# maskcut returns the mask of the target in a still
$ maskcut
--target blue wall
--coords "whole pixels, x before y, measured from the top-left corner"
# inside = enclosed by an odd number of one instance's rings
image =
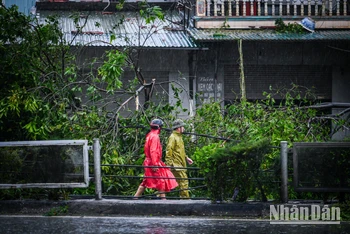
[[[4,2],[6,7],[9,7],[13,5],[17,5],[20,12],[25,13],[23,14],[29,15],[30,13],[31,8],[36,5],[35,4],[36,0],[6,0],[2,1]]]

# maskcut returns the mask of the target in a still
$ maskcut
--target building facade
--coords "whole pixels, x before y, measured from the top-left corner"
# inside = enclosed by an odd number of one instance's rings
[[[347,1],[303,1],[290,3],[289,1],[207,1],[199,0],[195,2],[188,1],[170,2],[156,2],[165,9],[171,9],[177,14],[173,20],[161,25],[155,37],[142,45],[143,49],[140,59],[140,66],[149,81],[155,78],[157,83],[164,83],[159,90],[171,104],[173,100],[170,81],[174,81],[180,88],[184,88],[181,99],[185,108],[191,110],[186,113],[180,113],[180,117],[186,117],[195,111],[195,106],[212,99],[228,104],[241,98],[240,79],[241,75],[240,64],[244,66],[246,96],[248,100],[259,100],[265,98],[263,94],[272,90],[295,85],[314,90],[318,101],[339,104],[332,107],[334,115],[349,108],[350,98],[350,69],[348,65],[350,53],[350,15]],[[91,2],[75,1],[60,3],[42,1],[37,3],[38,12],[58,11],[65,12],[74,8],[97,13],[107,11],[116,16],[121,13],[115,9],[115,1],[95,1]],[[77,42],[90,44],[83,57],[91,57],[113,48],[89,42],[96,41],[109,41],[108,28],[97,29],[90,27],[89,32],[102,31],[102,34],[81,34],[74,38]],[[276,19],[281,19],[287,24],[302,24],[306,30],[298,33],[283,32],[276,32]],[[66,37],[72,36],[74,32],[67,27],[63,27]],[[133,72],[125,72],[124,79],[128,81],[134,77]],[[309,28],[301,23],[306,17],[313,25]],[[100,13],[101,25],[112,19],[101,19],[105,16]],[[63,25],[67,26],[67,19],[62,12]],[[134,33],[140,28],[132,29],[125,33]],[[97,20],[92,17],[91,26]],[[350,133],[346,132],[339,135],[341,137]],[[242,52],[238,52],[240,41]]]

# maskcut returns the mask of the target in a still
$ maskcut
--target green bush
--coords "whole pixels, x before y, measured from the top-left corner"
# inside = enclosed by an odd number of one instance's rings
[[[246,199],[254,194],[257,186],[266,201],[266,197],[262,184],[259,180],[259,176],[261,169],[261,164],[265,155],[271,151],[270,142],[267,138],[257,141],[243,142],[235,145],[229,144],[223,147],[216,144],[198,149],[194,155],[197,161],[205,174],[205,181],[208,188],[209,196],[212,201],[221,201],[226,200],[228,197],[232,197],[234,190],[237,186],[240,190],[237,199],[240,201],[246,201]]]

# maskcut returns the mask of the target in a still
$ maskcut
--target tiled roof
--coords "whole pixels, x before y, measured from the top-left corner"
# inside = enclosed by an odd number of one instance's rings
[[[48,15],[55,15],[59,16],[59,22],[65,37],[66,41],[72,45],[107,46],[129,46],[136,47],[140,46],[144,47],[167,48],[198,48],[196,44],[185,32],[180,24],[181,18],[179,14],[175,12],[171,12],[167,14],[164,21],[158,20],[151,24],[147,24],[138,17],[135,12],[79,12],[80,18],[78,24],[85,27],[79,33],[72,17],[75,12],[63,11],[40,11],[39,13],[41,22],[44,22]],[[119,25],[118,24],[124,16],[125,22]],[[117,38],[111,42],[111,37],[114,34]]]
[[[191,28],[189,32],[191,36],[195,41],[202,42],[228,41],[240,39],[250,41],[302,41],[323,40],[350,40],[350,30],[320,30],[313,33],[307,32],[299,34],[297,33],[279,33],[271,29],[259,30],[254,29],[250,30],[245,30],[205,29],[199,29]]]

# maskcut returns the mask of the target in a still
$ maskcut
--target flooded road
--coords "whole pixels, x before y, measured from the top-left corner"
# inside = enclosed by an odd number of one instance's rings
[[[248,219],[234,219],[182,217],[143,217],[139,216],[135,217],[99,217],[60,216],[55,217],[35,216],[3,216],[0,216],[0,233],[4,234],[29,233],[66,233],[95,233],[112,233],[135,234],[193,234],[212,234],[216,233],[220,234],[249,233],[305,233],[309,234],[314,233],[350,233],[350,222],[343,222],[339,225],[331,224],[332,225],[320,224],[316,225],[304,224],[300,225],[292,224],[276,225],[270,224],[270,220]]]

